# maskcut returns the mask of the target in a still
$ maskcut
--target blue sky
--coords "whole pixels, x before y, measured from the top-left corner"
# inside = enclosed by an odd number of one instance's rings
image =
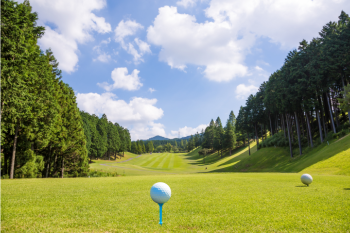
[[[336,20],[342,10],[349,13],[350,1],[340,0],[317,1],[305,0],[249,0],[245,1],[221,0],[180,0],[176,1],[154,0],[105,1],[101,0],[55,0],[32,0],[31,4],[39,17],[39,24],[46,26],[46,33],[38,42],[43,50],[51,48],[59,62],[63,73],[63,80],[73,88],[76,94],[78,106],[81,110],[101,116],[105,112],[109,120],[130,129],[132,140],[145,139],[158,135],[171,138],[187,136],[202,130],[211,120],[220,117],[224,125],[231,110],[237,115],[240,106],[245,104],[247,96],[255,93],[262,82],[268,80],[269,75],[281,67],[288,52],[298,46],[298,42],[318,37],[318,33],[327,22]]]

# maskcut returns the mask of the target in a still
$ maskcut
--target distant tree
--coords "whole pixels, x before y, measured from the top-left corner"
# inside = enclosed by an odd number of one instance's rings
[[[225,144],[225,148],[228,148],[230,152],[230,157],[231,155],[231,151],[234,147],[236,143],[236,139],[232,124],[228,119],[225,129]]]

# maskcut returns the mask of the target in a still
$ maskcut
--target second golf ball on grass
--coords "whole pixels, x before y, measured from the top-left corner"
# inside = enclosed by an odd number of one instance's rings
[[[313,180],[312,176],[308,174],[303,174],[301,177],[301,181],[302,183],[307,185],[308,187],[310,183],[311,184]]]

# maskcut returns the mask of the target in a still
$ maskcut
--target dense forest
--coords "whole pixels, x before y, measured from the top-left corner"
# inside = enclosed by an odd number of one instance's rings
[[[124,156],[124,151],[130,151],[131,142],[130,135],[128,129],[124,128],[117,123],[113,123],[108,121],[107,117],[104,113],[100,119],[95,115],[91,115],[88,113],[81,111],[80,114],[83,122],[83,126],[86,140],[86,147],[90,160],[93,159],[104,158],[110,160],[111,157],[117,160],[117,155]]]
[[[45,28],[37,25],[38,15],[32,11],[29,1],[18,3],[6,0],[1,0],[1,112],[0,116],[1,124],[1,174],[3,178],[41,177],[69,177],[86,176],[89,171],[88,157],[99,158],[106,155],[115,155],[126,150],[130,150],[130,136],[128,130],[118,125],[108,122],[107,118],[104,114],[102,118],[79,111],[73,89],[62,81],[61,71],[58,67],[58,63],[51,50],[42,51],[36,41],[44,35]]]
[[[295,153],[294,148],[300,156],[304,146],[314,147],[317,143],[322,143],[327,139],[343,135],[348,131],[350,119],[350,28],[350,17],[342,11],[337,22],[330,22],[323,27],[318,37],[309,42],[303,40],[297,50],[290,51],[282,67],[271,75],[267,82],[262,83],[257,93],[248,97],[245,106],[241,106],[233,127],[233,131],[236,139],[234,147],[244,145],[253,139],[260,139],[264,141],[259,144],[259,140],[256,140],[258,148],[270,146],[282,146],[289,147],[291,158]],[[230,149],[233,147],[227,144],[228,125],[223,130],[220,118],[215,121],[211,121],[204,134],[203,148],[219,150]],[[232,118],[230,113],[229,123]],[[267,139],[268,133],[270,137]]]
[[[188,145],[194,143],[197,147],[201,144],[199,140],[200,140],[201,136],[197,133],[195,136],[191,136],[189,140],[185,139],[180,139],[158,140],[152,140],[148,141],[138,140],[131,143],[131,152],[137,154],[156,152],[176,152],[174,153],[182,152],[186,152],[188,149]]]

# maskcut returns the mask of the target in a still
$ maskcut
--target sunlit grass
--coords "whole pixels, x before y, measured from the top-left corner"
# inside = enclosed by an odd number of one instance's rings
[[[35,179],[7,180],[2,180],[1,227],[3,232],[186,232],[191,231],[202,232],[350,232],[350,176],[320,176],[314,175],[314,181],[308,188],[301,184],[299,174],[225,173],[220,174],[203,174],[160,176],[141,176],[106,178]],[[172,198],[163,206],[163,226],[158,226],[158,206],[151,199],[149,193],[151,186],[158,181],[166,182],[172,188]]]

